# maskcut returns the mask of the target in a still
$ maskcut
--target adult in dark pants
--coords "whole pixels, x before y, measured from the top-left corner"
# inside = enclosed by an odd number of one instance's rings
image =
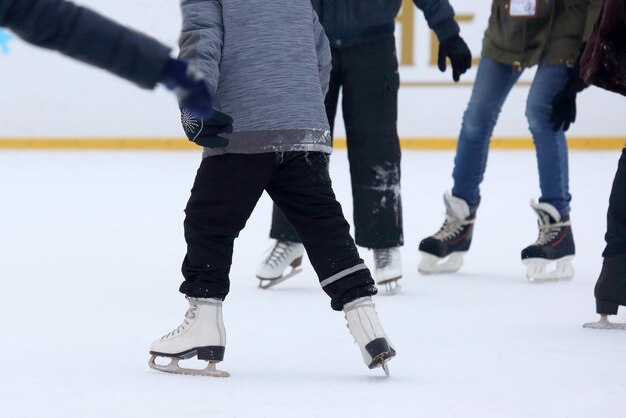
[[[619,306],[626,306],[626,148],[623,149],[610,195],[607,218],[606,247],[602,254],[604,258],[602,270],[595,287],[596,311],[602,316],[600,322],[584,325],[591,328],[617,328],[626,329],[626,324],[613,324],[608,321],[608,316],[617,314]],[[583,55],[581,76],[589,83],[626,96],[626,0],[605,0],[603,10]]]
[[[343,96],[342,106],[346,132],[352,185],[355,237],[357,245],[374,250],[375,266],[374,277],[378,284],[384,284],[390,294],[399,291],[397,282],[402,276],[399,248],[403,245],[402,210],[400,187],[400,166],[401,154],[396,124],[398,91],[400,85],[394,35],[395,19],[401,7],[401,0],[311,0],[331,44],[333,66],[329,91],[325,100],[326,113],[333,129],[341,89]],[[471,65],[471,53],[459,33],[459,27],[454,20],[454,11],[447,0],[414,0],[415,5],[422,10],[430,27],[434,30],[440,42],[439,69],[445,71],[447,58],[451,60],[455,82]],[[258,268],[257,276],[261,281],[261,287],[269,287],[291,276],[300,264],[304,251],[299,236],[275,205],[270,235],[276,242]],[[289,266],[293,267],[291,273],[285,274]]]
[[[170,49],[152,38],[127,28],[92,11],[63,0],[0,0],[0,26],[9,29],[29,43],[49,49],[56,50],[70,57],[105,70],[134,83],[142,88],[154,89],[159,82],[176,93],[182,106],[199,115],[208,115],[212,109],[210,92],[205,82],[185,62],[170,58]]]
[[[624,148],[618,166],[610,196],[607,218],[607,231],[605,235],[606,247],[602,254],[604,259],[602,269],[594,290],[596,302],[596,312],[602,316],[599,323],[584,324],[589,328],[617,328],[626,329],[626,324],[614,324],[608,321],[608,315],[617,315],[619,306],[626,306],[626,148]]]

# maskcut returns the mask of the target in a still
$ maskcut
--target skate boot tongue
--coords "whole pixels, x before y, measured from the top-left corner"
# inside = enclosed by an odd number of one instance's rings
[[[530,203],[531,206],[537,214],[540,220],[544,225],[551,223],[557,223],[561,221],[561,216],[557,209],[553,206],[547,203],[537,203],[532,199]]]
[[[453,196],[447,191],[444,195],[444,205],[445,203],[447,213],[451,215],[460,220],[464,220],[470,216],[470,210],[469,206],[466,201],[460,198]]]

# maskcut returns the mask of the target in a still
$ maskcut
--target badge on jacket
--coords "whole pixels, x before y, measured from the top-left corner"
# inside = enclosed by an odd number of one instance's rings
[[[510,17],[529,18],[536,17],[537,11],[537,0],[509,0],[508,8]]]

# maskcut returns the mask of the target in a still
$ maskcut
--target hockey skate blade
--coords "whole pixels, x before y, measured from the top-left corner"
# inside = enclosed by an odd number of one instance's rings
[[[574,276],[574,270],[571,264],[574,256],[568,256],[555,260],[549,260],[538,258],[530,258],[522,260],[522,261],[526,268],[526,277],[530,283],[538,284],[550,282],[563,281],[571,280]],[[554,269],[548,271],[547,268],[554,266]]]
[[[463,266],[463,259],[465,252],[454,252],[443,258],[438,257],[426,252],[420,251],[422,257],[417,270],[422,274],[426,275],[452,273],[457,272]]]
[[[278,278],[273,279],[263,278],[258,276],[256,277],[260,280],[258,288],[265,290],[277,285],[300,273],[303,270],[300,268],[293,268],[289,273]]]
[[[622,323],[614,323],[610,322],[607,315],[601,315],[601,319],[597,322],[587,323],[583,324],[583,328],[593,329],[614,330],[626,330],[626,324]]]
[[[152,369],[163,372],[168,373],[184,375],[219,377],[229,377],[230,373],[216,369],[216,362],[208,362],[207,367],[203,369],[193,369],[183,368],[179,366],[179,361],[182,359],[175,358],[171,358],[171,362],[167,365],[158,365],[155,361],[158,356],[152,355],[149,361],[149,367]]]

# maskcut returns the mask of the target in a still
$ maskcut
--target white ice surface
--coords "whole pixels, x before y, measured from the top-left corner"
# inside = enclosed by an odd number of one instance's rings
[[[406,245],[403,249],[404,276],[401,295],[376,298],[379,314],[399,353],[390,365],[391,378],[365,368],[340,313],[333,312],[307,261],[303,273],[269,291],[258,291],[254,271],[267,244],[271,204],[265,195],[236,243],[231,292],[223,308],[229,341],[222,368],[233,374],[227,379],[175,376],[152,371],[147,366],[149,343],[180,324],[187,304],[177,290],[181,279],[179,269],[185,249],[182,232],[183,210],[200,157],[197,153],[105,152],[0,152],[0,317],[0,418],[65,417],[360,417],[622,417],[626,389],[626,332],[583,330],[582,323],[595,319],[593,286],[600,270],[608,195],[618,159],[618,152],[571,153],[572,217],[577,246],[573,282],[532,285],[526,282],[519,251],[536,238],[536,221],[527,201],[538,194],[535,155],[529,152],[491,152],[473,246],[461,274],[423,277],[416,272],[419,239],[436,231],[443,219],[442,193],[451,186],[452,152],[405,152],[403,158],[403,189]],[[350,219],[352,214],[346,152],[335,152],[331,165],[335,188]],[[371,254],[364,250],[361,255],[371,264]]]

